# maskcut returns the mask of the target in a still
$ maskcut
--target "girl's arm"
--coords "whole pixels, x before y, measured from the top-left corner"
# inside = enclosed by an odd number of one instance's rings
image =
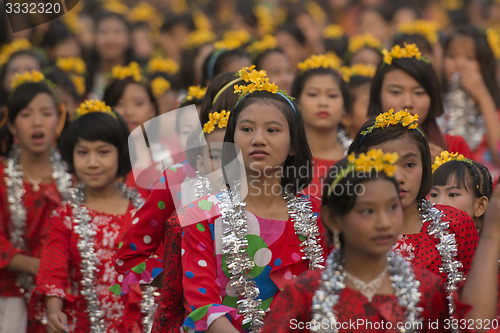
[[[477,323],[484,323],[486,319],[494,319],[497,304],[498,284],[497,280],[499,272],[498,269],[498,263],[500,251],[500,223],[499,219],[500,213],[500,189],[497,187],[489,203],[487,211],[484,217],[485,221],[480,241],[478,245],[472,266],[463,289],[460,296],[461,301],[474,307],[467,315],[467,318],[477,320]]]
[[[220,317],[213,322],[210,326],[207,331],[207,333],[239,333],[239,329],[238,331],[227,318],[228,317],[222,316],[224,317]]]
[[[46,297],[47,316],[48,320],[47,327],[49,333],[55,332],[60,333],[68,332],[67,329],[67,316],[62,312],[63,304],[63,300],[57,297],[53,296]]]
[[[40,264],[40,259],[35,257],[28,256],[24,254],[15,254],[8,263],[7,268],[14,271],[19,271],[26,272],[33,275],[37,275]]]

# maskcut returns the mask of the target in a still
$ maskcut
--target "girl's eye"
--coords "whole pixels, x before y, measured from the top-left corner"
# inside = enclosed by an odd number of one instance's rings
[[[312,93],[310,92],[306,94],[307,96],[311,97],[315,97],[318,95],[316,93]]]
[[[365,209],[362,209],[360,213],[363,215],[368,215],[373,213],[373,209],[368,209],[369,208]]]
[[[397,210],[399,205],[395,203],[396,204],[391,205],[390,209],[392,210],[390,211],[396,211]]]
[[[221,160],[221,155],[211,155],[210,158],[212,160]]]
[[[240,129],[244,132],[250,132],[251,130],[251,128],[247,127],[243,127]]]
[[[401,93],[400,91],[396,90],[390,90],[389,92],[394,95],[397,95]]]
[[[108,150],[102,150],[99,152],[101,155],[105,155],[110,153],[110,151]]]
[[[340,96],[337,94],[331,94],[330,93],[329,98],[333,98],[331,99],[336,98],[337,98]]]
[[[78,155],[84,155],[88,152],[87,151],[81,150],[77,150],[76,153]]]
[[[29,117],[31,113],[29,112],[21,112],[20,114],[19,112],[19,116],[23,118],[25,118]]]
[[[430,193],[430,197],[433,198],[437,198],[438,197],[437,193]]]
[[[407,162],[406,165],[406,167],[411,168],[413,168],[417,165],[413,162]]]
[[[452,198],[457,197],[461,196],[460,195],[459,193],[451,192],[448,196]]]
[[[268,129],[268,132],[272,133],[276,133],[280,131],[277,129]]]
[[[417,91],[414,93],[418,96],[428,95],[427,94],[424,90],[420,90],[422,91]]]

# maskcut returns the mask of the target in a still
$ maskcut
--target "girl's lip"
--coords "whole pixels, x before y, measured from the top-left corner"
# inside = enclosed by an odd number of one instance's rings
[[[324,111],[321,111],[317,113],[317,117],[322,118],[326,118],[330,117],[330,114],[328,112]]]

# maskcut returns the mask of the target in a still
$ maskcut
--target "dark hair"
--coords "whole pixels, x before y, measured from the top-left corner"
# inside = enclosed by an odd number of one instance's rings
[[[433,54],[433,49],[432,45],[428,39],[423,35],[419,34],[415,34],[397,33],[393,41],[393,45],[398,45],[404,47],[404,43],[411,44],[415,44],[422,53],[428,53]]]
[[[357,186],[369,181],[377,179],[385,179],[391,182],[395,187],[397,193],[399,187],[397,182],[394,177],[390,177],[384,172],[348,172],[346,176],[341,179],[333,188],[331,193],[329,194],[331,185],[343,170],[347,169],[348,161],[346,157],[336,163],[329,171],[325,180],[325,184],[323,188],[322,204],[322,208],[328,208],[332,215],[338,217],[342,217],[348,214],[354,207],[358,196],[349,191],[342,191],[338,194],[334,189],[338,186],[340,188],[357,188]],[[333,234],[328,227],[326,223],[326,219],[323,216],[321,219],[325,228],[327,238],[331,245],[333,242]]]
[[[493,187],[491,175],[486,167],[483,165],[474,161],[467,162],[465,161],[452,160],[443,164],[436,169],[433,174],[433,186],[445,186],[448,180],[451,176],[455,176],[456,184],[458,188],[464,187],[468,191],[475,194],[474,195],[478,198],[485,196],[489,199],[492,195]]]
[[[199,55],[202,48],[207,46],[210,43],[206,43],[197,47],[189,48],[185,48],[182,52],[180,67],[178,75],[179,82],[180,88],[184,89],[188,89],[189,86],[197,84],[195,77],[195,65],[194,67],[195,60]]]
[[[104,92],[103,101],[108,105],[112,107],[116,106],[123,95],[127,86],[130,84],[137,84],[141,86],[146,90],[148,97],[150,101],[153,105],[155,110],[155,115],[158,115],[158,108],[157,103],[152,91],[150,84],[142,81],[137,83],[132,77],[127,77],[123,79],[114,79],[106,88]]]
[[[168,33],[172,30],[173,30],[175,26],[180,25],[184,25],[187,29],[191,31],[195,29],[195,25],[193,20],[191,16],[187,14],[175,15],[177,14],[171,14],[165,18],[164,22],[161,27],[160,30],[161,33]]]
[[[230,50],[225,50],[221,49],[215,50],[207,57],[203,63],[203,67],[202,84],[206,86],[209,80],[213,79],[217,75],[226,71],[227,64],[236,59],[246,58],[250,60],[250,56],[243,47]]]
[[[430,104],[429,111],[425,119],[420,126],[428,138],[429,142],[436,144],[446,149],[447,147],[443,136],[436,122],[436,118],[442,115],[444,111],[441,91],[439,81],[435,72],[431,64],[422,60],[418,60],[414,58],[394,58],[391,65],[383,64],[378,68],[372,81],[368,111],[368,116],[376,116],[389,110],[382,110],[381,94],[382,87],[386,74],[395,69],[400,69],[409,75],[419,83],[430,97]]]
[[[345,105],[349,104],[349,96],[347,86],[341,75],[336,71],[330,68],[325,68],[321,67],[303,71],[305,72],[300,72],[296,75],[292,84],[292,96],[299,100],[305,86],[308,80],[312,77],[320,75],[328,75],[332,76],[337,83],[340,89],[343,99]]]
[[[305,47],[307,45],[307,41],[305,36],[298,26],[294,23],[290,21],[286,22],[281,26],[277,28],[275,35],[280,32],[283,32],[289,35],[300,45]]]
[[[59,20],[55,20],[50,23],[48,30],[43,37],[42,46],[49,48],[54,48],[58,44],[66,40],[71,39],[76,39],[76,36],[64,22]]]
[[[431,158],[430,149],[426,138],[420,133],[421,129],[419,126],[417,129],[408,129],[400,124],[396,125],[392,125],[384,128],[374,128],[372,132],[365,135],[361,134],[361,132],[365,131],[370,127],[374,125],[376,117],[372,117],[365,123],[357,134],[348,150],[348,154],[353,152],[358,153],[365,153],[372,147],[377,146],[386,142],[400,139],[406,137],[412,140],[417,145],[422,157],[422,175],[420,189],[417,196],[417,200],[424,199],[430,190],[432,185],[432,179]]]
[[[57,87],[66,92],[77,102],[80,100],[80,97],[73,82],[68,74],[61,69],[56,67],[52,67],[49,72],[44,75],[50,81],[54,83]]]
[[[496,79],[497,67],[497,63],[492,50],[489,45],[485,32],[474,26],[470,25],[463,25],[457,27],[453,33],[445,40],[443,47],[445,55],[452,40],[460,35],[472,38],[475,48],[476,60],[479,65],[481,74],[490,94],[494,101],[497,108],[500,108],[500,90]],[[447,81],[445,75],[443,75],[443,84],[445,88],[448,82]]]
[[[348,97],[349,95],[348,101],[344,103],[345,107],[345,110],[346,114],[352,114],[353,112],[353,107],[357,97],[355,90],[362,86],[366,84],[371,84],[372,79],[369,77],[357,75],[352,75],[354,76],[351,76],[347,85]]]
[[[113,145],[118,149],[118,168],[116,177],[122,177],[127,175],[131,169],[131,164],[128,146],[129,129],[121,116],[114,112],[117,118],[112,117],[111,115],[99,112],[96,112],[83,115],[73,121],[64,138],[61,152],[64,159],[68,164],[70,172],[74,172],[73,152],[75,146],[80,139],[91,141],[103,141]]]
[[[280,95],[271,93],[266,91],[257,91],[242,98],[232,111],[228,121],[224,142],[233,143],[236,129],[237,120],[242,111],[252,104],[259,103],[275,107],[281,111],[285,117],[289,126],[290,141],[291,147],[296,154],[293,156],[288,156],[285,161],[283,167],[284,171],[281,180],[281,185],[284,191],[291,194],[296,194],[308,186],[312,178],[312,155],[307,140],[302,117],[296,106],[294,111],[290,103],[295,104],[293,101],[288,101]],[[222,160],[224,167],[235,159],[236,153],[233,147],[229,148],[226,144],[223,149],[223,155]],[[308,172],[305,177],[297,176],[297,172],[304,169]],[[223,173],[227,183],[228,177],[225,168],[223,168]]]
[[[255,66],[257,70],[263,69],[262,68],[262,63],[265,58],[269,55],[273,53],[279,53],[287,57],[283,50],[281,48],[277,47],[275,48],[266,50],[263,52],[256,55],[253,61],[253,63]]]
[[[324,38],[324,42],[325,52],[334,52],[339,58],[344,59],[346,55],[348,47],[348,37],[344,35],[342,36],[337,38],[331,39],[333,38]]]
[[[345,52],[344,59],[344,64],[347,66],[351,66],[352,58],[353,60],[354,55],[363,50],[366,49],[373,50],[371,51],[376,52],[379,57],[381,63],[382,59],[383,61],[383,57],[381,51],[381,50],[374,47],[368,45],[364,45],[364,46],[360,48],[354,52],[349,51],[349,49]]]

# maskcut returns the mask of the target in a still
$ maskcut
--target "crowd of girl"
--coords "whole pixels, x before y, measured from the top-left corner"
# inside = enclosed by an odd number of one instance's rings
[[[161,23],[164,4],[84,1],[65,17],[23,33],[9,34],[0,49],[0,258],[0,333],[21,332],[277,332],[498,331],[500,326],[500,190],[494,191],[500,168],[500,132],[498,74],[500,39],[493,30],[455,23],[440,31],[429,21],[416,20],[421,12],[410,6],[368,5],[369,1],[346,7],[339,4],[323,7],[314,1],[271,7],[256,5],[254,16],[247,18],[248,4],[237,3],[235,14],[217,8],[213,17],[202,14],[206,4],[191,4],[192,16],[173,5],[169,10],[178,13]],[[392,8],[393,24],[400,23],[394,34],[387,24],[387,10]],[[342,17],[357,17],[359,25],[354,27]],[[287,20],[280,21],[278,13],[287,14]],[[422,12],[437,15],[428,6]]]

